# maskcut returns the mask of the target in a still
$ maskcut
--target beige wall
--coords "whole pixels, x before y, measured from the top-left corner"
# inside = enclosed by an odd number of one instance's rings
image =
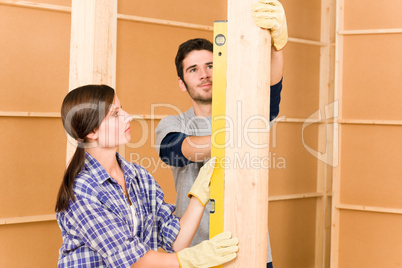
[[[39,220],[49,218],[54,212],[55,200],[64,168],[66,141],[60,119],[52,114],[60,112],[60,104],[68,88],[70,21],[70,15],[66,13],[11,6],[0,4],[0,59],[0,110],[2,114],[0,118],[0,185],[0,267],[56,267],[58,250],[61,242],[60,231],[55,220],[38,222],[31,216],[39,216]],[[26,116],[17,112],[33,113],[51,113],[37,116]],[[24,222],[17,224],[6,224],[4,223],[20,221]],[[65,6],[70,2],[64,1]]]
[[[400,194],[401,184],[399,179],[401,156],[400,152],[401,120],[400,102],[402,95],[398,64],[402,61],[402,55],[399,48],[401,34],[383,34],[349,35],[335,32],[335,10],[339,19],[338,31],[349,30],[399,28],[402,22],[397,11],[402,9],[398,0],[392,0],[395,7],[373,5],[362,0],[340,2],[337,8],[333,0],[282,0],[287,16],[290,40],[285,49],[285,73],[280,115],[271,132],[269,227],[275,267],[331,267],[397,267],[402,246],[402,235],[399,229],[402,201]],[[70,31],[70,0],[35,0],[42,8],[10,4],[0,0],[0,129],[0,184],[0,267],[55,267],[62,236],[54,218],[54,204],[65,163],[66,140],[59,117],[60,104],[68,90]],[[132,123],[134,137],[130,144],[119,149],[126,159],[142,164],[152,173],[165,192],[167,202],[174,203],[175,194],[172,176],[168,167],[160,162],[154,148],[154,129],[163,116],[187,110],[190,106],[189,97],[178,89],[174,60],[178,45],[189,38],[202,37],[212,40],[212,31],[183,27],[118,19],[117,42],[116,90],[126,111],[146,117]],[[226,19],[226,0],[189,1],[142,1],[118,0],[118,13],[122,14],[211,26],[214,20]],[[312,117],[319,110],[325,118],[324,107],[335,100],[339,101],[339,116],[327,119]],[[331,153],[326,165],[306,149]],[[363,206],[374,207],[381,212],[367,212]],[[334,165],[331,152],[340,163]],[[333,129],[334,121],[340,129]],[[335,67],[335,51],[338,59]],[[373,11],[377,14],[373,22]],[[50,7],[41,4],[58,5]]]
[[[402,98],[400,70],[402,55],[399,45],[402,40],[402,19],[398,12],[402,7],[401,1],[388,1],[379,6],[372,2],[360,0],[350,1],[343,0],[338,2],[338,29],[337,58],[339,62],[336,69],[337,73],[336,98],[340,100],[339,129],[339,165],[334,171],[334,185],[332,231],[332,262],[335,267],[401,267],[402,236],[401,225],[402,215],[401,176],[402,144],[400,140],[402,133],[402,119],[401,102]]]

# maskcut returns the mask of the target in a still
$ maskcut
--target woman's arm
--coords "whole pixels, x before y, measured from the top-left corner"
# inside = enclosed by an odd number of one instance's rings
[[[189,246],[197,230],[199,225],[206,205],[209,201],[210,197],[210,181],[215,165],[216,157],[214,157],[209,160],[202,166],[194,183],[188,195],[191,199],[189,205],[180,221],[180,230],[178,235],[174,243],[173,242],[172,248],[177,252]]]
[[[205,208],[199,201],[195,196],[192,196],[189,205],[184,214],[180,220],[180,224],[181,228],[177,237],[175,241],[172,246],[175,252],[177,252],[185,248],[190,246],[192,240],[197,230],[199,225]]]
[[[149,251],[135,263],[130,267],[133,268],[180,268],[176,253],[166,253],[154,251]]]

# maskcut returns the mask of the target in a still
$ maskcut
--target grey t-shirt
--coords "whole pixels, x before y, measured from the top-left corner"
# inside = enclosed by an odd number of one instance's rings
[[[160,145],[167,134],[174,132],[180,132],[192,136],[204,136],[211,135],[211,118],[199,117],[196,116],[192,107],[187,111],[177,116],[169,116],[161,120],[155,131],[156,135],[156,148],[159,155]],[[195,163],[191,163],[183,167],[179,167],[171,166],[171,168],[174,178],[177,195],[176,200],[176,216],[182,217],[188,205],[190,200],[187,195],[196,179],[200,169],[204,163],[200,162]],[[209,225],[210,203],[208,203],[206,207],[199,227],[193,240],[192,241],[191,246],[197,245],[201,242],[209,239]],[[268,233],[267,263],[272,262],[272,259],[270,247],[269,235]]]
[[[161,120],[156,129],[156,148],[159,154],[160,145],[164,137],[171,132],[179,132],[184,133],[190,136],[204,136],[211,135],[211,118],[204,118],[195,116],[193,108],[191,108],[187,111],[177,116],[169,116]],[[195,163],[191,163],[183,167],[179,167],[171,166],[171,168],[174,178],[177,195],[176,200],[176,214],[178,217],[182,217],[188,205],[190,200],[187,195],[197,177],[199,171],[204,163],[200,162]],[[191,246],[198,244],[203,241],[209,239],[209,221],[210,203],[208,203],[205,209],[200,225],[194,238],[192,241]]]

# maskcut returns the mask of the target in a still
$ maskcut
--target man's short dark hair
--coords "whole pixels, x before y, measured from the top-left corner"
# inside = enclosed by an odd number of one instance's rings
[[[176,55],[175,62],[178,77],[184,82],[183,73],[183,61],[186,56],[191,52],[195,50],[206,50],[212,52],[213,52],[213,45],[209,40],[202,38],[198,38],[194,39],[191,39],[181,44]]]

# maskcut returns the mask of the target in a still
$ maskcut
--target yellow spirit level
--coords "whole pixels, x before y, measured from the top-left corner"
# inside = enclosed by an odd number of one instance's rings
[[[213,72],[212,114],[211,152],[211,157],[216,156],[216,166],[211,180],[210,195],[211,201],[210,224],[210,239],[223,231],[224,189],[225,139],[226,115],[226,81],[227,59],[227,21],[215,21],[214,25]]]

